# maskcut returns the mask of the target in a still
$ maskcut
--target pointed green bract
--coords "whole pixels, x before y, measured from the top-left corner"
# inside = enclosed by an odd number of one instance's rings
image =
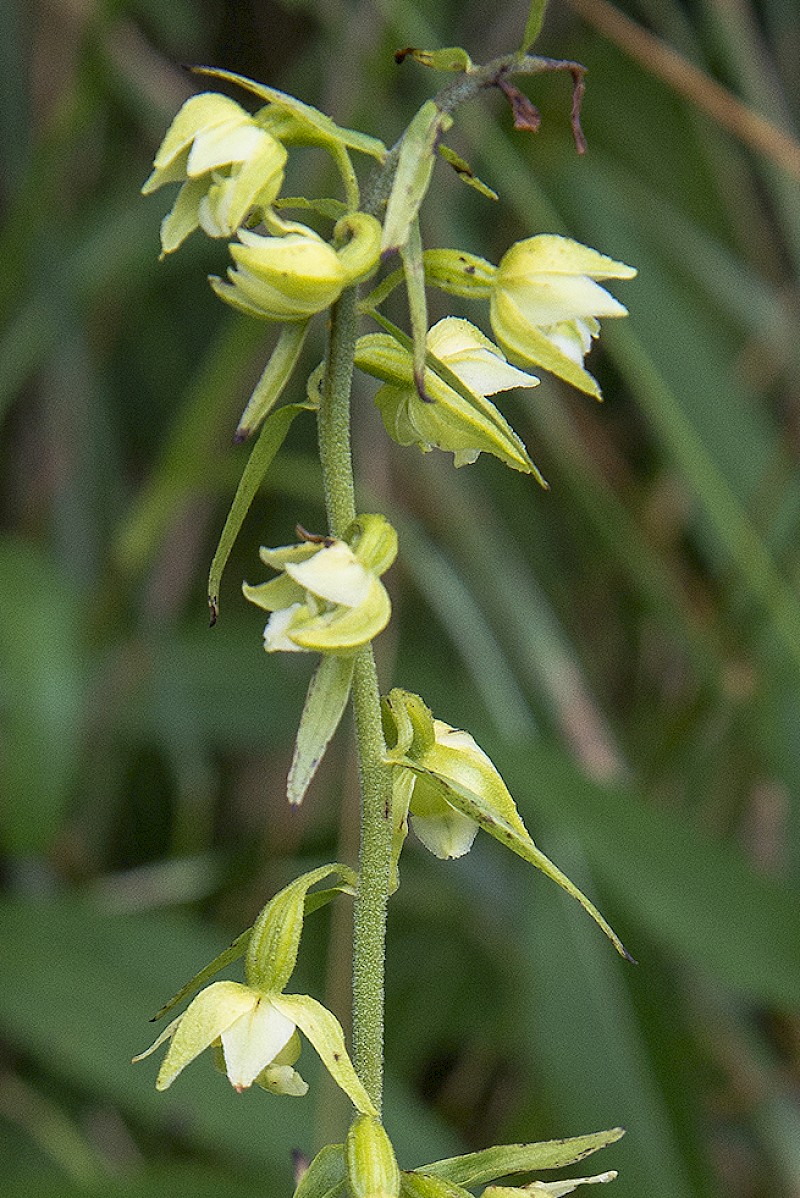
[[[355,659],[349,656],[325,655],[311,680],[300,721],[288,782],[287,797],[293,807],[300,804],[342,717],[350,693]]]
[[[222,577],[234,544],[254,499],[275,456],[282,444],[295,417],[302,412],[312,410],[309,403],[285,405],[268,416],[243,472],[221,534],[211,565],[207,586],[208,600],[213,623],[216,619],[219,608],[219,590]]]
[[[478,178],[468,163],[451,148],[443,144],[439,144],[438,149],[439,156],[453,168],[460,179],[466,184],[486,197],[494,201],[499,199],[498,193]]]
[[[266,101],[285,111],[322,144],[333,142],[383,161],[386,155],[386,148],[380,140],[360,132],[343,128],[317,109],[279,90],[262,85],[234,72],[210,67],[193,67],[195,73],[228,80]]]
[[[533,46],[541,30],[548,0],[531,0],[529,12],[520,49],[523,54],[529,52]]]
[[[192,993],[200,988],[217,973],[235,961],[245,953],[252,929],[249,928],[233,941],[231,945],[227,948],[196,974],[152,1017],[151,1022],[157,1022],[167,1014]]]
[[[338,1021],[328,1010],[315,1000],[307,996],[281,994],[272,996],[273,1003],[288,1019],[292,1020],[311,1042],[328,1071],[340,1087],[346,1092],[358,1111],[377,1117],[376,1109],[355,1071],[346,1050],[342,1028]]]
[[[307,335],[308,322],[293,322],[283,326],[274,349],[265,368],[256,385],[237,426],[235,439],[240,442],[253,434],[261,424],[280,398],[294,370]]]
[[[459,1186],[471,1187],[487,1183],[510,1174],[559,1168],[571,1165],[620,1139],[626,1133],[622,1127],[570,1138],[525,1144],[500,1145],[477,1152],[438,1161],[420,1168],[419,1173],[436,1176]]]
[[[426,101],[412,120],[403,136],[398,163],[387,207],[383,230],[382,249],[384,254],[404,248],[408,241],[412,224],[416,219],[430,183],[438,140],[452,125],[452,117],[441,111],[433,101]]]
[[[303,926],[305,898],[310,888],[332,874],[338,874],[348,885],[355,886],[356,878],[352,871],[344,865],[334,864],[323,866],[296,879],[271,899],[255,921],[248,942],[245,963],[245,975],[250,986],[260,991],[280,991],[286,986],[294,970]]]

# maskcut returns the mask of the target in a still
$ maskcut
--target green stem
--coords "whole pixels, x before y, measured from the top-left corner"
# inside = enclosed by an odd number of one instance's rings
[[[366,646],[357,653],[352,691],[358,754],[361,797],[361,832],[358,888],[354,908],[353,1003],[354,1058],[356,1070],[377,1108],[381,1107],[383,1068],[383,1015],[385,932],[391,846],[391,788],[389,772],[382,762],[386,750],[382,730],[377,672],[371,646]],[[341,537],[356,514],[350,439],[350,397],[357,328],[357,288],[347,289],[333,309],[324,387],[318,418],[319,442],[330,534]]]

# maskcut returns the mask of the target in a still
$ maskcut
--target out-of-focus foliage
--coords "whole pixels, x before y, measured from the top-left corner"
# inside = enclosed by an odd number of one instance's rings
[[[799,566],[800,262],[800,9],[789,0],[552,1],[537,49],[587,65],[586,158],[574,155],[563,76],[524,83],[544,117],[540,134],[517,133],[498,93],[462,112],[447,140],[502,197],[499,205],[464,187],[444,162],[425,219],[425,244],[463,247],[496,261],[514,237],[562,231],[640,269],[624,296],[632,314],[588,360],[607,397],[602,407],[551,380],[508,401],[511,418],[552,485],[549,494],[489,459],[454,474],[449,458],[389,444],[363,377],[355,396],[357,462],[370,510],[384,510],[401,532],[401,562],[388,577],[398,624],[377,642],[383,681],[417,690],[444,720],[470,729],[501,769],[536,840],[601,906],[641,964],[626,966],[577,907],[488,844],[446,866],[408,844],[390,917],[387,1122],[403,1167],[490,1143],[628,1127],[602,1164],[620,1170],[614,1198],[788,1198],[800,1190],[800,631]],[[152,1039],[146,1018],[243,927],[288,877],[323,860],[355,861],[355,779],[347,728],[338,736],[300,811],[287,810],[284,782],[310,664],[264,657],[259,617],[238,593],[241,578],[258,579],[257,545],[291,542],[295,522],[319,531],[323,520],[311,416],[299,416],[245,524],[223,583],[218,627],[208,631],[203,581],[247,452],[230,439],[274,333],[222,309],[202,280],[225,265],[225,247],[200,240],[159,266],[157,229],[170,197],[138,198],[156,144],[193,82],[179,64],[202,61],[263,79],[390,143],[441,77],[392,56],[400,46],[463,45],[477,62],[520,44],[528,5],[425,0],[9,0],[0,41],[1,198],[0,773],[4,896],[0,902],[0,1147],[2,1196],[288,1194],[291,1153],[342,1135],[347,1109],[321,1081],[304,1101],[235,1093],[203,1062],[160,1097],[149,1064],[127,1064]],[[308,921],[297,988],[320,995],[346,1021],[349,965],[346,899]],[[307,194],[330,183],[321,157],[310,150],[285,190]]]

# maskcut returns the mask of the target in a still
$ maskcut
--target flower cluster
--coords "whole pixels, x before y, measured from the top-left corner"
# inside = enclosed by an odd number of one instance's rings
[[[388,435],[401,445],[451,452],[456,467],[474,463],[483,452],[544,483],[523,442],[490,396],[538,386],[541,369],[599,398],[600,388],[583,363],[604,318],[625,316],[626,308],[599,283],[632,278],[634,269],[561,235],[539,234],[512,245],[496,265],[459,250],[423,250],[418,215],[439,155],[485,195],[497,198],[441,140],[454,122],[447,105],[427,100],[411,122],[395,153],[365,134],[343,128],[297,99],[224,71],[205,71],[243,87],[262,102],[253,114],[223,95],[207,91],[184,103],[163,140],[143,192],[177,182],[181,188],[161,227],[162,256],[175,252],[194,231],[229,240],[230,267],[209,279],[216,296],[239,312],[283,326],[236,431],[240,441],[263,425],[226,522],[208,582],[212,616],[216,619],[219,578],[250,504],[296,413],[317,409],[331,535],[298,531],[299,542],[260,551],[275,577],[242,587],[246,599],[269,615],[262,636],[265,651],[319,655],[301,717],[287,787],[289,803],[301,803],[353,692],[359,733],[364,818],[384,821],[357,876],[344,865],[325,866],[302,875],[273,897],[248,931],[185,986],[160,1014],[195,996],[142,1057],[167,1043],[156,1086],[163,1091],[208,1047],[237,1092],[256,1085],[274,1094],[301,1096],[309,1089],[296,1069],[303,1034],[357,1110],[345,1143],[323,1148],[300,1180],[295,1198],[472,1198],[467,1189],[500,1178],[574,1163],[620,1136],[620,1130],[540,1145],[508,1145],[403,1173],[378,1114],[380,1087],[361,1057],[357,1075],[336,1017],[309,995],[288,994],[306,915],[342,892],[353,896],[373,906],[356,939],[356,969],[383,961],[383,911],[377,907],[399,883],[399,859],[410,827],[433,855],[446,860],[466,854],[481,829],[576,898],[625,957],[625,949],[597,909],[535,845],[499,772],[470,734],[435,718],[418,695],[395,688],[382,701],[383,736],[378,717],[378,689],[369,645],[391,620],[391,602],[382,578],[397,556],[397,534],[382,514],[356,514],[346,428],[352,366],[380,382],[375,401]],[[305,401],[274,410],[300,359],[310,323],[396,253],[401,265],[381,280],[357,311],[354,292],[332,321],[327,356],[308,378]],[[328,152],[341,177],[345,199],[281,197],[288,154],[298,144]],[[512,55],[503,71],[476,68],[463,50],[403,51],[438,70],[462,72],[476,92],[488,83],[514,94],[505,76],[526,58]],[[471,321],[449,315],[428,328],[426,285],[469,300],[487,301],[493,341]],[[484,1198],[559,1198],[580,1185],[607,1182],[615,1173],[564,1181],[487,1186]],[[407,291],[410,335],[393,324],[380,308],[401,281]],[[352,152],[371,155],[381,165],[363,205]],[[245,982],[209,980],[243,953]],[[357,335],[355,315],[372,318],[381,331]],[[300,210],[316,227],[285,218],[284,209]],[[327,890],[312,889],[333,873],[339,881]]]

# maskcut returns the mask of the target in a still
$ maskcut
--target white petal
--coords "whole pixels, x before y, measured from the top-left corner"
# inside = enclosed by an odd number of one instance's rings
[[[337,542],[328,547],[324,547],[306,562],[297,564],[287,563],[285,570],[289,576],[306,590],[333,604],[356,607],[367,598],[373,577],[356,558],[349,546],[343,542]]]
[[[195,138],[187,163],[187,174],[191,177],[200,175],[216,168],[244,161],[259,149],[267,135],[248,120],[242,119],[234,119],[212,129],[202,132]]]
[[[252,1010],[241,1016],[221,1035],[227,1073],[232,1085],[238,1090],[249,1087],[260,1073],[267,1067],[291,1038],[295,1026],[292,1021],[274,1007],[268,998],[262,997]]]
[[[474,350],[451,357],[446,363],[449,367],[468,388],[484,396],[518,387],[530,388],[539,384],[538,378],[511,365],[498,355],[487,350]]]
[[[600,285],[586,276],[564,276],[543,274],[515,280],[508,286],[508,290],[524,317],[534,326],[547,326],[566,320],[591,316],[625,316],[628,310]]]
[[[287,629],[292,625],[295,615],[303,607],[299,602],[288,607],[272,613],[264,629],[264,647],[267,652],[282,651],[303,652],[302,648],[288,638]]]

